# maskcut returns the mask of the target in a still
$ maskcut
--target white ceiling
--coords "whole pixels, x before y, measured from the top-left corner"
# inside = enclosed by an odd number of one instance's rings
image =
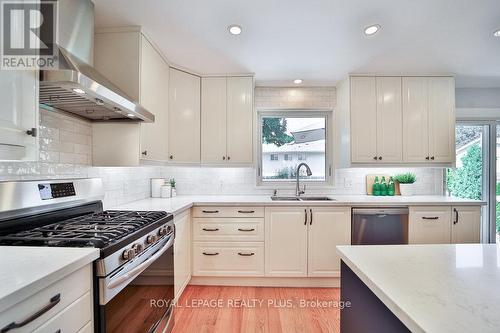
[[[96,6],[96,27],[140,25],[162,50],[171,62],[203,74],[240,73],[255,73],[258,85],[290,85],[293,79],[302,78],[305,85],[333,84],[350,73],[456,73],[458,85],[464,87],[500,87],[500,37],[493,37],[493,31],[500,28],[500,0],[140,0],[93,0]],[[363,28],[376,22],[383,27],[376,35],[369,38],[363,35]],[[233,37],[227,31],[227,26],[234,23],[241,25],[244,33]]]

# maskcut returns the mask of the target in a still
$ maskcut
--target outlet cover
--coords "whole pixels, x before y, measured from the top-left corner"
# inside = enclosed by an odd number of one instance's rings
[[[344,188],[352,188],[352,178],[346,177],[344,179]]]

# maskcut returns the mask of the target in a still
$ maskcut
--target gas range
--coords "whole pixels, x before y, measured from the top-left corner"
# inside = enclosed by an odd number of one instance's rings
[[[163,211],[137,211],[103,210],[104,191],[101,179],[77,179],[67,180],[12,182],[0,182],[0,197],[2,201],[0,208],[0,246],[94,247],[100,249],[100,257],[94,264],[94,277],[97,288],[95,294],[97,318],[95,332],[114,332],[115,323],[120,321],[120,307],[133,300],[129,298],[135,295],[141,296],[136,290],[147,287],[150,294],[152,290],[159,294],[155,297],[173,300],[173,246],[175,235],[173,215]],[[158,332],[172,325],[172,315],[173,307],[152,311],[145,303],[143,311],[138,311],[136,321],[144,324],[138,332]]]

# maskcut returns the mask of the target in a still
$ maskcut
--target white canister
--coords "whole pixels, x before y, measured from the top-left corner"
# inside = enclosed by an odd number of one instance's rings
[[[152,178],[151,181],[151,197],[154,198],[160,198],[161,196],[161,188],[164,184],[165,186],[166,179],[164,178]]]
[[[170,184],[166,184],[162,186],[161,187],[161,197],[164,198],[170,198],[171,196],[171,191],[172,189]]]
[[[176,197],[177,193],[176,192],[176,188],[174,187],[175,188],[171,188],[171,197]]]

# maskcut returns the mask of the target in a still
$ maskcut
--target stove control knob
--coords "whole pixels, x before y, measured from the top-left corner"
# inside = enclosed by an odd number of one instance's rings
[[[129,260],[134,258],[136,254],[135,250],[131,248],[132,249],[128,249],[124,250],[123,255],[122,253],[122,258],[126,260]]]
[[[150,244],[156,242],[158,238],[156,235],[148,235],[146,240],[147,244]]]
[[[163,236],[167,234],[167,229],[165,227],[161,227],[163,228],[160,228],[158,232],[159,236]]]
[[[135,254],[138,254],[143,251],[143,245],[139,243],[137,243],[133,245],[132,248],[135,252]]]

